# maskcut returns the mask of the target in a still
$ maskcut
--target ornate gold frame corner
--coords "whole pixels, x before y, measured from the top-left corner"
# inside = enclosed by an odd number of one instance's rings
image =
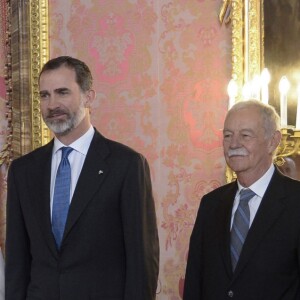
[[[38,85],[39,77],[39,73],[42,67],[49,59],[49,30],[48,7],[48,0],[31,0],[30,3],[30,75],[31,101],[31,108],[32,130],[32,149],[35,149],[49,142],[50,138],[50,131],[42,120],[39,102],[39,89]]]

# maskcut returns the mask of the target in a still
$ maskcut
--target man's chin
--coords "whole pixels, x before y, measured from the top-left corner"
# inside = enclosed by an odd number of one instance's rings
[[[233,159],[233,157],[227,160],[227,163],[231,170],[235,171],[233,172],[238,172],[244,169],[245,165],[244,160],[243,161],[242,157],[237,158],[236,155]]]
[[[66,135],[72,130],[72,126],[71,125],[65,122],[46,122],[46,124],[49,128],[54,134],[62,136]]]

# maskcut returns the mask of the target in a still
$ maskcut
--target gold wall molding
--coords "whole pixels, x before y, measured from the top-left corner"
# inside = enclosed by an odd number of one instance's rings
[[[245,79],[244,81],[252,80],[256,75],[260,75],[262,68],[262,60],[263,56],[262,53],[263,29],[261,20],[262,14],[262,1],[258,0],[247,0],[244,2],[248,4],[248,8],[245,12],[245,16],[248,16],[248,23],[249,27],[244,29],[248,31],[249,38],[248,42],[245,47],[248,51],[248,62],[244,65],[246,66],[244,75]]]
[[[10,20],[11,10],[10,3],[11,2],[7,1],[3,4],[4,8],[2,12],[4,14],[2,17],[5,21],[5,28],[2,28],[2,34],[4,34],[2,43],[3,42],[5,45],[6,60],[4,74],[5,78],[6,94],[6,106],[7,110],[6,114],[7,122],[7,132],[6,141],[0,153],[0,168],[4,163],[7,167],[11,161],[12,155],[11,145],[12,133],[12,118],[11,120],[12,112],[12,87],[11,64],[11,18]]]
[[[263,0],[232,0],[232,78],[238,83],[239,91],[238,99],[241,99],[242,86],[248,81],[254,78],[255,75],[260,75],[263,64]]]
[[[13,159],[21,156],[41,146],[50,140],[50,133],[42,120],[39,105],[38,76],[42,66],[48,59],[49,50],[48,39],[48,0],[10,0],[11,11],[10,15],[11,23],[11,50],[12,96],[11,104],[12,108],[12,143]]]
[[[50,132],[42,119],[41,115],[39,99],[39,87],[38,85],[39,73],[43,65],[47,62],[49,58],[48,17],[48,0],[30,0],[30,47],[31,51],[30,58],[30,68],[31,74],[30,78],[31,98],[31,107],[32,129],[32,149],[35,149],[47,143],[50,139]]]
[[[243,82],[244,64],[243,57],[244,53],[243,36],[244,28],[243,23],[244,25],[243,14],[243,8],[244,8],[242,0],[233,0],[232,5],[232,78],[237,81],[238,86],[241,86]]]

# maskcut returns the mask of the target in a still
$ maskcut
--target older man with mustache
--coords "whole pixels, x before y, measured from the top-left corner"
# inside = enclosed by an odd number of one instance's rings
[[[183,300],[221,300],[233,298],[239,300],[300,300],[300,182],[281,174],[273,163],[273,157],[281,138],[279,118],[273,107],[256,100],[250,100],[235,104],[228,113],[225,120],[223,134],[223,145],[225,158],[228,165],[237,174],[237,180],[213,191],[203,197],[191,237],[186,273],[184,293]]]

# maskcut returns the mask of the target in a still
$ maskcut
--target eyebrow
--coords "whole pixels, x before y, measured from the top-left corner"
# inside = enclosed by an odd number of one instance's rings
[[[63,88],[58,88],[54,90],[55,93],[59,93],[67,91],[70,91],[70,89],[65,87],[61,87]]]
[[[43,90],[39,92],[40,96],[45,95],[43,96],[47,95],[51,95],[50,94],[48,91],[44,90]]]
[[[65,87],[61,87],[63,88],[58,88],[54,90],[55,93],[59,93],[63,92],[70,91],[70,89]],[[50,95],[49,91],[45,90],[43,90],[38,93],[41,95]]]
[[[253,129],[247,128],[241,128],[243,129],[239,129],[238,132],[241,133],[246,132],[250,132],[254,133],[255,131]],[[234,130],[224,128],[223,130],[223,134],[225,132],[234,132]]]

